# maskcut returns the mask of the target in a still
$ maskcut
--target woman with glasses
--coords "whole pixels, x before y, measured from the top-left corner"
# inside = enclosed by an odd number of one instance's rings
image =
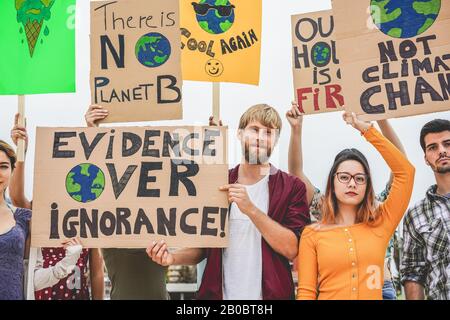
[[[344,120],[358,130],[364,138],[378,150],[392,171],[393,178],[389,194],[384,202],[376,202],[368,161],[364,155],[356,149],[347,149],[339,153],[336,157],[328,177],[326,191],[321,201],[321,216],[319,222],[305,228],[300,241],[298,264],[299,279],[298,284],[297,299],[306,300],[314,299],[325,300],[363,300],[382,299],[382,292],[384,276],[384,259],[387,246],[409,203],[413,187],[415,169],[398,149],[369,123],[358,120],[355,114],[344,113]],[[309,200],[313,197],[310,191]]]

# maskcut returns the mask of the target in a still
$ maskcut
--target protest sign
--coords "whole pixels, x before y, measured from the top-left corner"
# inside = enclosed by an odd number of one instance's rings
[[[344,103],[344,99],[340,82],[341,77],[338,56],[336,50],[336,42],[334,39],[334,21],[332,10],[328,10],[304,14],[296,15],[291,16],[292,24],[293,50],[293,73],[295,96],[299,106],[300,111],[305,114],[313,114],[329,112],[341,110]]]
[[[117,248],[145,248],[154,240],[165,240],[169,246],[196,247],[223,247],[227,246],[228,196],[226,192],[219,191],[219,187],[228,183],[226,127],[122,127],[118,128],[37,128],[33,205],[32,246],[43,247],[58,247],[66,238],[79,237],[86,247]]]
[[[183,79],[188,80],[215,82],[231,82],[259,85],[262,18],[262,0],[181,0],[182,59]]]
[[[0,13],[0,27],[1,33],[0,50],[1,54],[0,65],[0,95],[19,95],[75,92],[75,16],[76,0],[63,1],[49,0],[31,1],[19,0],[2,1]]]
[[[182,110],[181,106],[182,94],[181,61],[179,11],[179,2],[175,0],[130,0],[126,1],[91,1],[91,103],[102,105],[109,111],[109,116],[102,122],[122,122],[182,119]]]
[[[450,2],[438,0],[366,0],[362,1],[342,0],[333,0],[333,9],[336,25],[336,33],[346,107],[357,114],[364,120],[374,120],[392,118],[450,110]]]

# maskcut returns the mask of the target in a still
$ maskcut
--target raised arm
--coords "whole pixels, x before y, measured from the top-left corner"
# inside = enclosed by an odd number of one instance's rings
[[[407,210],[413,189],[415,170],[414,166],[410,163],[404,154],[400,151],[387,139],[372,126],[369,123],[358,120],[354,113],[344,113],[344,120],[360,131],[363,136],[374,146],[384,159],[390,168],[394,177],[391,190],[386,200],[380,205],[380,209],[383,215],[383,223],[386,227],[390,238]]]
[[[31,202],[27,198],[25,194],[25,162],[17,162],[11,178],[11,181],[9,187],[9,193],[12,203],[16,207],[31,209]],[[20,126],[18,123],[19,114],[16,114],[14,127],[11,131],[11,138],[15,145],[17,146],[19,138],[25,141],[25,150],[27,150],[28,144],[28,134],[25,126]]]
[[[400,140],[395,131],[391,125],[388,120],[378,120],[377,123],[384,137],[385,137],[401,152],[406,156],[406,152],[403,145]],[[391,172],[389,182],[388,184],[391,185],[393,181],[393,175]]]
[[[291,131],[289,148],[288,155],[288,167],[289,173],[298,177],[305,183],[307,200],[308,205],[310,205],[312,201],[314,194],[315,188],[303,171],[303,162],[302,139],[303,117],[299,110],[298,105],[294,102],[292,102],[292,108],[286,113],[286,117],[291,127]]]

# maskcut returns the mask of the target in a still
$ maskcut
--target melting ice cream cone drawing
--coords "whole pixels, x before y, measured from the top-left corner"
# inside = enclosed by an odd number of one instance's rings
[[[44,20],[49,20],[51,16],[51,8],[56,0],[15,0],[15,5],[17,12],[17,21],[22,24],[24,29],[29,49],[30,56],[33,57],[37,42],[41,33]],[[46,28],[46,32],[48,33],[48,29]]]

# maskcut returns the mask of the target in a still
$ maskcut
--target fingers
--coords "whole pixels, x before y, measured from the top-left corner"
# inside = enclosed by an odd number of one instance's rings
[[[295,117],[300,117],[300,119],[303,115],[300,111],[299,106],[296,104],[295,108],[293,108],[293,113],[297,116]]]
[[[161,265],[166,265],[169,255],[167,244],[166,244],[163,240],[159,242],[153,241],[152,246],[148,248],[147,249],[146,251],[149,257],[155,262]]]
[[[62,242],[63,248],[66,249],[71,246],[77,245],[76,244],[73,238],[72,239],[68,239]]]
[[[78,237],[73,239],[74,243],[74,244],[78,245],[82,245],[81,241]]]
[[[85,115],[85,119],[88,126],[89,127],[93,127],[97,126],[97,122],[104,119],[109,115],[109,111],[99,105],[91,105]]]
[[[98,118],[103,119],[107,117],[109,113],[108,112],[107,110],[95,110],[86,114],[86,118]]]
[[[163,265],[167,265],[169,264],[168,259],[169,255],[168,251],[165,251],[163,255],[162,260]]]
[[[26,132],[26,131],[18,129],[13,129],[11,132],[11,137],[14,143],[17,144],[18,139],[23,139],[21,140],[27,141],[28,140],[28,136]]]
[[[156,255],[160,249],[162,247],[163,243],[162,241],[159,242],[153,241],[152,246],[147,249],[147,253],[149,256],[149,257],[153,259]]]
[[[353,122],[353,118],[351,113],[347,111],[345,111],[342,116],[344,121],[348,124],[352,124]]]
[[[96,112],[91,114],[86,115],[86,120],[90,120],[94,121],[101,120],[107,117],[108,115],[109,114],[99,113]]]
[[[164,243],[156,254],[155,259],[156,257],[156,261],[154,262],[159,262],[157,263],[163,264],[163,255],[168,252],[167,249],[167,245]]]
[[[231,185],[226,185],[219,187],[219,190],[222,191],[228,191]]]
[[[90,105],[88,109],[88,112],[91,112],[95,110],[102,110],[107,111],[107,110],[103,108],[103,106],[95,104],[91,105]]]
[[[299,106],[296,101],[292,101],[291,104],[292,105],[291,109],[287,112],[287,116],[293,118],[297,119],[298,118],[302,118],[303,114],[300,111]]]

